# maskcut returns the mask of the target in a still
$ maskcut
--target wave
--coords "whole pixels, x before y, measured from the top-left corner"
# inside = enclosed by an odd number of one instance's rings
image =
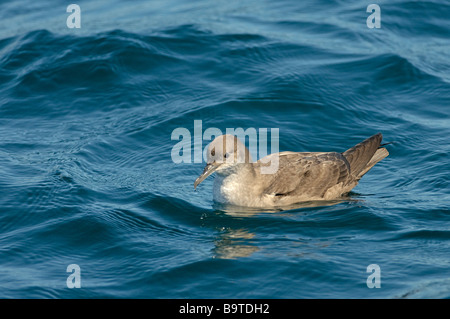
[[[435,75],[397,54],[356,55],[336,54],[330,60],[326,53],[315,48],[291,43],[284,43],[256,35],[246,34],[217,35],[197,30],[192,26],[181,26],[173,29],[161,31],[156,35],[147,36],[116,30],[92,36],[78,37],[57,36],[45,30],[35,31],[14,40],[16,44],[0,57],[0,65],[5,71],[2,75],[7,79],[11,79],[2,112],[27,114],[25,99],[49,100],[64,97],[70,110],[64,109],[52,110],[50,100],[47,109],[51,115],[64,114],[74,110],[74,104],[79,111],[99,110],[100,104],[105,111],[150,103],[167,107],[166,101],[170,99],[172,104],[178,104],[181,95],[186,94],[185,81],[193,83],[191,101],[184,101],[193,105],[211,99],[210,107],[231,99],[288,102],[312,102],[318,105],[332,105],[340,111],[353,111],[380,95],[391,94],[389,90],[394,86],[397,92],[410,97],[420,97],[429,93],[436,94],[436,86],[445,96],[449,86]],[[342,76],[355,83],[354,87],[343,87],[338,82]],[[307,65],[313,56],[317,65]],[[45,115],[45,109],[40,108],[39,113]],[[38,113],[29,110],[33,116]],[[340,96],[346,100],[335,99]]]

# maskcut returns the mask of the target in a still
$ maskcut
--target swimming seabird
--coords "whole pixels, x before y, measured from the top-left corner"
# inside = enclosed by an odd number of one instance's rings
[[[207,149],[207,163],[202,174],[195,180],[194,187],[195,189],[203,180],[214,172],[216,173],[213,189],[213,200],[219,203],[250,207],[270,207],[283,206],[306,201],[327,200],[336,199],[347,193],[357,185],[362,176],[368,172],[374,165],[389,155],[388,151],[380,145],[382,140],[382,134],[378,133],[342,153],[334,152],[283,152],[271,154],[253,163],[253,161],[249,151],[237,137],[229,134],[216,137],[209,145]],[[262,173],[268,166],[275,162],[277,169],[270,173]]]

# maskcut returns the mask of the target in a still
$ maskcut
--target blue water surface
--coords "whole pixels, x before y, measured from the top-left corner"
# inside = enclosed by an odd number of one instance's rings
[[[446,0],[422,1],[376,1],[381,10],[381,29],[367,27],[369,1],[236,1],[232,0],[78,1],[81,11],[81,28],[67,28],[67,3],[47,0],[39,1],[0,1],[0,298],[450,298],[450,57],[450,3]],[[194,193],[193,184],[205,163],[174,163],[170,152],[178,140],[171,140],[175,128],[186,128],[194,136],[194,120],[202,121],[202,133],[208,128],[279,128],[279,151],[343,151],[375,133],[382,132],[390,154],[363,178],[351,194],[338,202],[305,205],[275,212],[220,208],[212,202],[212,177],[206,179]],[[81,270],[81,288],[67,288],[68,265],[77,264]],[[379,265],[381,288],[368,288],[368,265]]]

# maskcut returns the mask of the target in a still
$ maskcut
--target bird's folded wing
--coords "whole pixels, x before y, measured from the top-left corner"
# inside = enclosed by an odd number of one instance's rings
[[[285,153],[280,153],[279,160],[279,166],[277,172],[273,174],[264,176],[266,186],[264,190],[264,194],[276,196],[291,196],[300,195],[323,196],[329,188],[342,182],[347,183],[351,179],[348,161],[339,153],[299,153],[287,152]]]

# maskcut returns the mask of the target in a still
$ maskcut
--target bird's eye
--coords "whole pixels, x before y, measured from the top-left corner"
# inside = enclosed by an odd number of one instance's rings
[[[211,156],[215,156],[215,150],[213,150],[215,149],[211,150]]]

